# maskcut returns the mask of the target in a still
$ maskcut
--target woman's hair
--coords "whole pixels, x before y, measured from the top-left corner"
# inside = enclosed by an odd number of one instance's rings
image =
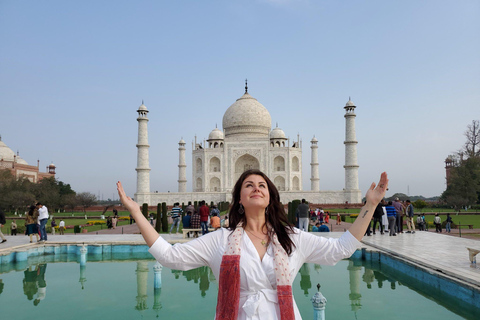
[[[29,209],[28,215],[33,216],[34,212],[36,208],[36,206],[32,205],[31,205]]]
[[[244,228],[247,226],[247,222],[245,214],[239,214],[240,202],[240,196],[243,183],[248,176],[253,175],[261,176],[266,182],[270,196],[270,201],[267,207],[265,218],[266,222],[274,229],[268,232],[271,233],[276,233],[278,240],[288,255],[290,255],[295,245],[288,235],[293,232],[293,226],[288,222],[283,205],[280,202],[280,197],[277,188],[265,174],[259,170],[255,169],[251,169],[246,171],[240,176],[235,185],[232,192],[232,205],[229,212],[229,229],[234,231],[239,223],[243,223]],[[270,239],[274,234],[269,234]]]

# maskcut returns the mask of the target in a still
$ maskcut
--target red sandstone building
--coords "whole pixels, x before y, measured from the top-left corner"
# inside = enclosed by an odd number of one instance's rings
[[[49,177],[55,177],[55,166],[53,163],[46,167],[46,172],[39,172],[39,160],[37,160],[37,165],[35,166],[30,165],[23,159],[19,156],[18,151],[16,155],[2,140],[0,136],[0,170],[9,170],[16,178],[24,177],[28,178],[31,182],[36,183],[44,178]]]

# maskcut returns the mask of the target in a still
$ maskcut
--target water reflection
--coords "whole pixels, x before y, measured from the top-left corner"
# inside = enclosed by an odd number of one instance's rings
[[[38,265],[29,267],[24,271],[23,288],[24,293],[29,301],[35,299],[33,303],[36,307],[46,296],[46,286],[45,275],[47,264],[40,264]]]
[[[381,296],[391,299],[392,295],[384,291],[396,290],[400,284],[411,289],[458,314],[467,314],[466,319],[471,311],[459,311],[458,303],[452,306],[451,297],[449,303],[444,296],[431,297],[439,293],[405,274],[399,273],[397,269],[384,265],[379,262],[367,262],[356,259],[341,262],[341,271],[313,264],[305,264],[300,268],[298,276],[293,285],[294,293],[299,306],[306,297],[309,301],[316,291],[312,287],[312,283],[320,282],[324,288],[323,292],[332,304],[345,305],[345,310],[353,316],[362,311],[365,315],[372,310],[372,305],[380,302],[371,299],[379,299],[377,294],[373,292],[369,295],[367,291],[376,291],[381,290]],[[131,281],[131,297],[126,303],[127,307],[139,316],[143,316],[145,310],[150,309],[153,313],[165,315],[171,312],[172,306],[166,302],[162,305],[162,277],[163,267],[159,264],[147,259],[125,261],[133,264],[127,273],[121,273],[122,281]],[[23,281],[23,293],[28,300],[33,302],[28,306],[36,306],[41,303],[45,307],[54,302],[56,293],[63,291],[58,286],[57,274],[54,278],[48,278],[50,284],[48,300],[46,293],[47,284],[46,277],[47,264],[45,259],[37,259],[35,264],[9,266],[8,273],[15,268],[19,272],[13,290],[8,279],[11,274],[5,274],[0,281],[0,298],[2,302],[16,290],[21,295],[22,286],[18,282]],[[207,300],[199,299],[203,302],[216,303],[215,295],[218,288],[215,278],[210,268],[203,267],[188,271],[168,270],[163,274],[166,287],[171,287],[175,294],[191,295],[193,290],[197,300],[199,295]],[[95,285],[99,284],[99,272],[93,270],[99,270],[94,264],[105,261],[96,256],[81,255],[72,260],[70,256],[61,258],[58,262],[68,261],[77,263],[74,269],[73,280],[76,285],[72,286],[73,292],[85,289],[84,295],[88,295]],[[338,296],[332,287],[332,283],[341,284]],[[60,265],[50,267],[49,272],[54,273]],[[92,279],[86,289],[87,275]],[[91,274],[86,274],[87,267],[90,268]],[[307,306],[302,308],[312,308],[310,301]],[[398,290],[400,295],[406,290]],[[186,286],[186,281],[190,282],[190,286]],[[212,294],[207,294],[209,290],[213,290]],[[168,294],[163,299],[168,300]],[[336,280],[332,282],[334,276]]]

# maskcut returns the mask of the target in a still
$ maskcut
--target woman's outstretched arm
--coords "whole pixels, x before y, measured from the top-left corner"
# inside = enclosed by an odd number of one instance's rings
[[[349,229],[350,233],[359,241],[362,239],[371,220],[376,207],[380,201],[384,198],[386,191],[388,187],[388,180],[386,172],[382,172],[378,186],[373,182],[366,194],[366,204],[362,208],[357,218],[353,224]]]
[[[159,236],[158,232],[154,228],[149,222],[143,215],[140,210],[140,206],[138,204],[125,194],[123,187],[120,181],[117,184],[117,189],[120,199],[122,203],[130,213],[135,220],[138,227],[144,239],[150,248],[158,238]]]

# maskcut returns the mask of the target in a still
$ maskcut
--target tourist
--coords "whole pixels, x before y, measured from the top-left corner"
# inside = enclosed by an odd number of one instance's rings
[[[48,212],[48,208],[39,202],[35,205],[37,206],[39,216],[38,219],[40,226],[39,232],[41,241],[47,241],[46,224],[48,220],[49,216]]]
[[[51,231],[52,235],[55,235],[55,228],[57,225],[55,219],[56,218],[52,218],[51,225],[51,229],[52,229]]]
[[[60,235],[64,235],[65,227],[65,223],[63,219],[62,219],[59,224],[59,233]]]
[[[116,229],[117,224],[118,220],[117,215],[114,215],[111,219],[111,224],[113,229]]]
[[[414,234],[415,232],[415,226],[413,218],[414,216],[414,208],[410,200],[406,200],[406,204],[407,206],[405,212],[406,210],[406,220],[408,231],[405,233],[410,233]]]
[[[189,211],[187,211],[185,216],[183,217],[182,221],[183,229],[190,229],[191,227],[191,212]],[[188,232],[187,235],[187,237],[190,237],[190,232]]]
[[[191,218],[190,223],[191,228],[194,229],[200,229],[201,225],[201,219],[199,214],[198,211],[194,211]],[[198,231],[195,231],[194,234],[195,237],[199,236],[198,235]]]
[[[154,224],[154,215],[155,214],[151,213],[149,215],[149,220],[151,225],[153,226]]]
[[[212,228],[215,228],[213,229],[218,230],[220,227],[220,217],[215,213],[214,213],[210,220]]]
[[[222,227],[227,228],[229,227],[229,222],[228,215],[226,215],[223,221],[222,226]]]
[[[187,207],[186,206],[185,210],[188,214],[189,211],[192,216],[195,210],[194,206],[193,206],[191,201],[189,201]]]
[[[107,228],[110,229],[112,228],[112,220],[111,216],[108,216],[106,220]]]
[[[38,234],[38,227],[37,223],[38,215],[38,211],[36,207],[32,205],[29,209],[28,213],[25,215],[25,219],[26,233],[30,238],[30,243],[32,243],[32,236],[35,235],[38,243],[40,240],[40,238]]]
[[[390,200],[385,208],[387,212],[387,214],[389,225],[388,223],[389,235],[392,236],[396,236],[395,229],[396,231],[396,229],[395,225],[397,220],[396,218],[397,212],[393,204]]]
[[[446,224],[446,232],[449,233],[451,232],[451,224],[453,221],[449,213],[447,213]]]
[[[16,237],[17,233],[17,227],[16,220],[13,220],[11,224],[11,235],[13,236],[15,235]]]
[[[309,220],[309,207],[306,203],[306,199],[301,199],[301,204],[297,207],[296,212],[297,217],[298,215],[299,229],[303,231],[308,232]]]
[[[358,217],[348,231],[338,239],[328,239],[295,229],[288,221],[276,187],[265,174],[258,170],[246,170],[235,184],[232,194],[232,203],[229,213],[230,224],[228,229],[223,228],[192,241],[172,245],[161,237],[142,215],[138,204],[126,196],[121,183],[117,183],[120,200],[134,217],[152,255],[165,267],[178,270],[186,270],[207,266],[211,268],[219,286],[216,319],[301,319],[300,313],[293,299],[291,286],[296,275],[304,263],[331,265],[352,255],[361,244],[361,240],[378,202],[384,197],[388,184],[387,173],[382,173],[378,187],[373,182],[366,194],[367,205],[362,208]]]
[[[319,230],[320,226],[320,222],[316,222],[314,226],[312,228],[312,232],[320,232]]]
[[[330,232],[330,231],[327,225],[326,225],[322,222],[320,222],[320,226],[318,231],[321,232]]]
[[[3,240],[0,243],[3,243],[7,241],[3,233],[2,232],[1,228],[6,224],[6,219],[4,211],[0,208],[0,238]]]
[[[384,233],[389,232],[388,227],[389,223],[386,209],[387,203],[384,199],[381,201],[382,205],[382,209],[384,213],[382,217],[382,224],[384,228]]]
[[[425,223],[421,216],[419,215],[417,215],[417,219],[416,220],[418,228],[420,231],[424,231],[425,229]]]
[[[425,214],[423,213],[422,212],[421,217],[424,223],[424,231],[428,231],[428,224],[425,218]]]
[[[328,224],[329,222],[330,217],[328,211],[325,215],[325,224]]]
[[[341,218],[340,213],[337,213],[336,225],[341,225]]]
[[[173,208],[172,209],[171,213],[171,217],[173,220],[169,233],[171,234],[174,227],[176,226],[176,233],[178,234],[180,223],[180,219],[181,215],[183,212],[182,208],[180,208],[180,204],[178,203],[179,202],[175,203]]]
[[[202,200],[200,203],[199,213],[200,217],[202,231],[202,235],[203,235],[209,232],[208,229],[209,211],[207,205],[204,203],[206,202]]]
[[[404,207],[399,198],[397,197],[393,203],[392,204],[396,211],[396,222],[395,226],[396,226],[397,233],[403,233],[403,221]]]
[[[373,235],[377,234],[376,233],[376,228],[378,222],[379,226],[379,227],[381,235],[383,235],[384,234],[382,220],[383,212],[383,208],[382,203],[379,203],[375,209],[373,216]]]
[[[213,217],[214,215],[219,216],[220,216],[220,212],[218,208],[214,205],[212,205],[210,212],[210,216]]]
[[[440,232],[441,234],[442,230],[441,223],[441,219],[438,213],[435,213],[434,223],[436,227],[436,231],[437,233]]]
[[[133,222],[133,218],[131,214],[129,216],[129,224],[131,225]]]

